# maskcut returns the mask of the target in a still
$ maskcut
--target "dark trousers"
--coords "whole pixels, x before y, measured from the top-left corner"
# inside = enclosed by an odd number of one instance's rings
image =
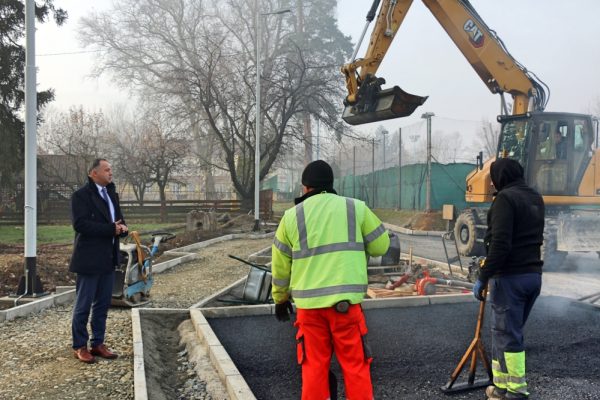
[[[520,352],[524,351],[523,329],[532,308],[541,291],[541,273],[526,273],[490,279],[490,300],[492,308],[492,321],[493,357],[505,352]]]
[[[111,303],[112,292],[114,280],[114,272],[104,274],[77,274],[76,287],[76,297],[72,319],[72,328],[73,348],[76,349],[87,345],[89,337],[87,326],[91,310],[91,320],[90,322],[92,334],[91,339],[91,346],[93,347],[104,343],[107,314]]]

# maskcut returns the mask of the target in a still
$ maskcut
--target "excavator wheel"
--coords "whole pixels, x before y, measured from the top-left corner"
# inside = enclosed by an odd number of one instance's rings
[[[471,212],[462,212],[457,219],[454,228],[454,235],[459,253],[464,256],[468,256],[479,255],[481,245],[477,241],[477,231],[475,219]]]

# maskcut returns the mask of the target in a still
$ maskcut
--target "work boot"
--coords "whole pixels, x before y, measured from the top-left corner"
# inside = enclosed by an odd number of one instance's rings
[[[529,397],[522,394],[510,392],[511,391],[507,391],[505,398],[505,399],[516,400],[525,400],[529,399]]]
[[[507,391],[504,389],[500,389],[493,385],[487,387],[485,393],[486,395],[488,400],[504,400],[506,399]]]

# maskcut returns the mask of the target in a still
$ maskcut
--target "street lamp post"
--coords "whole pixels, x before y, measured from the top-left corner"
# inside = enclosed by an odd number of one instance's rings
[[[432,112],[426,112],[420,117],[427,120],[427,164],[426,187],[426,200],[425,211],[427,212],[431,211],[431,118],[436,115]]]
[[[256,120],[255,157],[255,182],[254,205],[254,210],[255,218],[253,231],[260,231],[260,203],[259,199],[260,187],[260,131],[261,127],[260,123],[261,93],[260,85],[261,81],[261,63],[260,59],[261,53],[261,16],[280,14],[291,12],[290,8],[281,9],[268,13],[259,13],[259,0],[255,0],[256,14],[256,72]]]
[[[37,237],[37,132],[36,124],[37,116],[37,103],[35,53],[35,0],[25,0],[25,8],[26,53],[25,58],[25,154],[24,179],[25,183],[24,208],[24,275],[20,280],[17,292],[18,297],[15,301],[15,306],[19,298],[25,296],[36,297],[45,295],[36,269]]]
[[[386,130],[382,130],[381,132],[382,136],[383,148],[383,168],[381,169],[385,170],[386,166],[385,158],[386,140],[386,136],[389,132]]]

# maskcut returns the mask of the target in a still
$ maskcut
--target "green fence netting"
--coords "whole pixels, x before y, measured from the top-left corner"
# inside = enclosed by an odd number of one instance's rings
[[[369,174],[357,176],[346,176],[336,179],[335,187],[339,194],[360,199],[366,202],[370,207],[377,208],[425,209],[426,200],[426,164],[414,164],[403,166],[400,170],[397,166]],[[465,178],[476,166],[468,163],[445,164],[432,163],[431,180],[431,208],[435,210],[441,209],[443,204],[452,204],[461,209],[466,207],[465,197]]]
[[[400,170],[397,166],[367,174],[354,176],[350,175],[335,178],[334,187],[338,194],[363,200],[372,208],[391,208],[420,210],[425,209],[426,199],[426,174],[427,164],[418,164],[404,165]],[[465,199],[465,177],[476,168],[475,164],[465,163],[441,164],[432,162],[431,181],[431,209],[440,210],[443,204],[452,204],[460,210],[467,206]],[[285,193],[278,190],[278,177],[274,175],[261,183],[261,189],[272,189],[277,195],[279,199],[292,199],[297,196],[299,191],[295,193]]]

